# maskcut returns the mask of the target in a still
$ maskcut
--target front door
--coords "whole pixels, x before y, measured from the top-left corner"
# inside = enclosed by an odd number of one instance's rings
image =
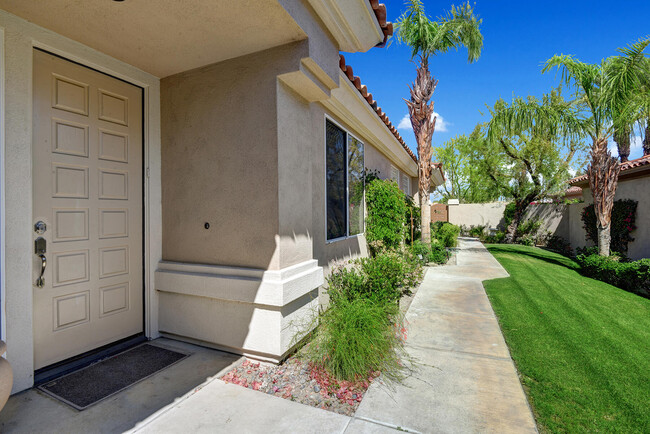
[[[142,89],[112,77],[38,50],[34,50],[33,105],[33,189],[34,270],[33,307],[35,370],[143,331],[142,152]],[[44,265],[43,281],[37,283]],[[36,228],[37,221],[45,224]]]

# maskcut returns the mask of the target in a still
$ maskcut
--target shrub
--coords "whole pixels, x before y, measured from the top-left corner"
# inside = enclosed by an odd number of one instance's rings
[[[379,371],[388,378],[397,378],[402,367],[400,359],[403,352],[402,334],[398,332],[404,329],[399,316],[399,306],[393,303],[382,303],[371,299],[361,298],[348,299],[342,298],[321,315],[318,327],[313,335],[313,339],[305,351],[305,356],[315,364],[323,367],[337,379],[350,381],[368,378],[371,373]]]
[[[650,298],[650,259],[642,259],[638,261],[626,261],[616,256],[605,257],[594,253],[593,249],[586,249],[576,256],[576,260],[581,267],[581,271],[585,276],[600,280],[630,292],[646,297]]]
[[[424,263],[435,262],[433,263],[442,264],[446,263],[449,258],[449,254],[445,248],[441,243],[435,242],[430,245],[428,245],[418,240],[413,245],[410,251]]]
[[[366,277],[366,289],[363,295],[368,298],[381,302],[396,302],[404,295],[410,294],[410,289],[418,284],[421,279],[422,271],[420,264],[411,256],[406,256],[397,252],[388,251],[369,258],[362,258],[357,261]]]
[[[445,222],[440,225],[434,236],[433,229],[432,232],[432,238],[434,237],[445,247],[457,247],[457,239],[460,233],[460,227],[446,222]]]
[[[515,214],[516,208],[516,206],[514,202],[509,202],[504,209],[504,212],[503,216],[506,227],[510,225],[511,224]]]
[[[569,257],[573,255],[573,250],[569,242],[563,238],[556,235],[552,235],[547,239],[546,246],[548,249],[553,250],[565,256]]]
[[[394,181],[383,180],[375,179],[367,185],[366,190],[367,213],[366,228],[366,240],[371,246],[374,241],[381,241],[386,248],[392,249],[396,249],[404,242],[406,231],[406,224],[405,217],[407,210],[407,206],[404,199],[404,194]]]
[[[433,262],[438,264],[442,264],[446,263],[449,259],[449,253],[446,249],[442,244],[438,242],[431,243],[431,251],[429,257],[429,262]]]
[[[535,244],[535,239],[532,235],[528,234],[526,234],[518,238],[517,242],[520,244],[527,246],[534,246]]]
[[[471,225],[468,231],[469,236],[471,237],[480,238],[484,236],[486,227],[485,225]]]
[[[527,235],[534,237],[536,236],[542,224],[542,220],[535,219],[531,219],[523,222],[519,224],[518,228],[516,233],[517,237],[523,237]]]
[[[621,199],[614,202],[612,210],[610,236],[611,234],[611,250],[619,252],[627,252],[629,242],[635,240],[630,235],[636,228],[635,223],[636,211],[638,202],[631,199]],[[598,244],[597,225],[597,221],[593,203],[584,208],[582,212],[581,219],[588,239],[595,244]]]
[[[379,302],[395,303],[404,295],[410,293],[410,288],[417,286],[422,279],[422,269],[421,264],[415,256],[407,252],[385,251],[380,251],[374,257],[362,258],[351,261],[346,265],[335,266],[327,279],[331,304],[336,305],[340,299],[352,300],[359,298],[369,299]]]
[[[505,240],[505,235],[506,235],[504,231],[498,231],[493,234],[494,235],[489,235],[485,236],[483,242],[485,243],[492,244],[496,244],[503,243]]]

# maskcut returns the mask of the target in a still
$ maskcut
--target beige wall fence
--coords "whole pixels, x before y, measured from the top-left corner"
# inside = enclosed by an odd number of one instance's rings
[[[583,247],[593,245],[586,237],[586,233],[581,220],[582,210],[592,202],[591,191],[587,188],[583,191],[584,203],[562,204],[536,204],[529,207],[524,216],[524,220],[535,219],[543,220],[540,231],[548,231],[569,241],[573,248]],[[650,191],[650,177],[625,180],[620,180],[615,199],[632,199],[638,201],[636,220],[637,229],[630,234],[634,239],[628,246],[628,256],[632,259],[650,258],[650,202],[647,198],[647,191]],[[489,229],[506,229],[502,214],[508,202],[493,202],[493,203],[448,205],[448,221],[454,225],[475,226],[485,226]]]

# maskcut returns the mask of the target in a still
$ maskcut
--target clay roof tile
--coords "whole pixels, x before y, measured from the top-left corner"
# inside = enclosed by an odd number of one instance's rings
[[[349,80],[361,95],[368,103],[383,122],[396,139],[402,146],[411,158],[417,163],[417,158],[415,155],[406,144],[394,125],[390,121],[388,117],[378,105],[365,85],[362,85],[359,77],[353,75],[352,71],[352,67],[346,64],[344,56],[340,54],[339,63],[339,67],[346,75]]]

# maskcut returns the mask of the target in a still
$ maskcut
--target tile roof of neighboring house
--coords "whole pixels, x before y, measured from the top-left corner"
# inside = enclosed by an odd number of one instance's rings
[[[384,123],[399,142],[413,160],[417,163],[417,157],[406,144],[399,133],[396,128],[391,122],[386,114],[382,110],[374,99],[371,93],[369,93],[366,86],[362,85],[359,77],[353,75],[353,70],[351,66],[346,65],[344,56],[340,54],[340,60],[339,64],[340,68],[346,75],[350,82],[354,85],[361,95],[373,109]]]
[[[376,46],[383,47],[386,43],[388,39],[393,33],[393,24],[386,21],[387,17],[386,6],[377,0],[368,0],[374,12],[381,29],[384,35],[384,40]]]
[[[570,197],[576,196],[580,196],[582,193],[583,188],[576,186],[570,186],[565,192],[565,196]]]
[[[632,160],[630,160],[624,163],[621,163],[621,172],[622,172],[643,166],[650,165],[650,155],[648,155]],[[571,179],[567,182],[571,185],[574,185],[588,180],[588,175],[585,174]]]

